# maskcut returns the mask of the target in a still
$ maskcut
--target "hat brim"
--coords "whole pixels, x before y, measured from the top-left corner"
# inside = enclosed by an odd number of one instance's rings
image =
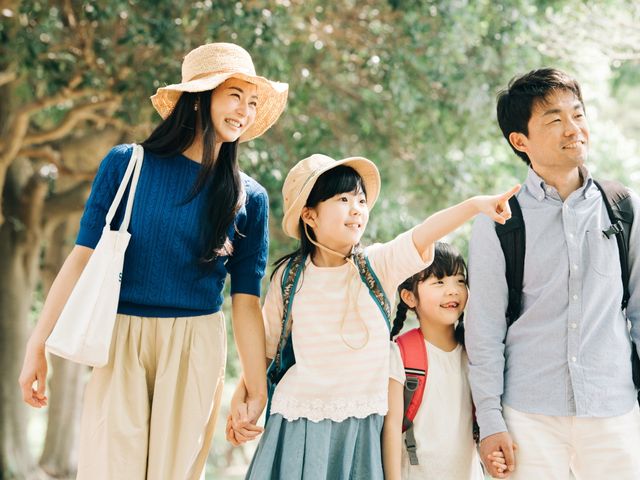
[[[223,73],[216,73],[184,83],[169,85],[165,87],[158,88],[156,94],[151,97],[151,103],[164,120],[170,115],[183,92],[200,92],[214,89],[229,78],[237,78],[256,85],[257,89],[258,103],[255,121],[240,137],[239,142],[245,142],[260,136],[274,124],[282,113],[286,105],[288,92],[288,84],[269,80],[263,77],[245,74],[240,72],[227,72]]]
[[[299,222],[302,211],[313,188],[318,178],[324,173],[340,165],[345,165],[354,169],[361,176],[366,192],[366,197],[369,210],[371,210],[375,204],[379,195],[381,186],[380,174],[374,163],[363,157],[349,157],[334,162],[314,171],[304,184],[296,199],[285,213],[282,222],[282,227],[285,234],[294,239],[300,239]]]

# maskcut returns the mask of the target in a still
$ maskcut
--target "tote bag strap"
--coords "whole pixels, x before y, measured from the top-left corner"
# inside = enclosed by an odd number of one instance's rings
[[[132,175],[133,177],[123,219],[119,229],[120,232],[127,231],[130,221],[135,193],[143,161],[144,151],[141,145],[134,144],[130,160],[120,185],[117,191],[113,201],[106,216],[106,226],[110,225],[121,202]]]

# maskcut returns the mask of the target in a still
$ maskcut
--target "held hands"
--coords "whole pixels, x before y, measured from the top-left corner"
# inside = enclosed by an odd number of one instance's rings
[[[40,408],[47,405],[47,398],[45,394],[46,387],[47,367],[47,362],[45,354],[44,344],[35,346],[28,344],[22,369],[19,379],[19,383],[22,393],[23,400],[28,404],[36,408]],[[37,389],[32,388],[37,381]]]
[[[519,191],[521,187],[520,185],[516,185],[504,193],[496,195],[485,195],[473,197],[472,200],[479,213],[484,213],[494,221],[503,224],[511,217],[511,210],[509,204],[509,199]]]
[[[491,477],[501,479],[508,478],[511,473],[515,470],[515,452],[518,446],[512,440],[508,432],[500,432],[484,438],[480,443],[480,456],[487,470]]]
[[[264,396],[256,397],[249,396],[243,379],[241,378],[232,398],[231,403],[230,412],[227,418],[225,431],[227,440],[234,446],[238,446],[242,444],[255,439],[262,433],[264,429],[256,424],[266,404],[266,399]]]

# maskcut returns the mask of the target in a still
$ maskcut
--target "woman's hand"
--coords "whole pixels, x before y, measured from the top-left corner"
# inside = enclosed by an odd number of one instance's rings
[[[19,379],[19,383],[22,393],[23,400],[28,404],[36,408],[40,408],[47,405],[47,398],[45,394],[46,388],[46,380],[48,367],[45,352],[45,348],[44,343],[38,342],[33,344],[28,342],[22,369]],[[37,381],[37,389],[34,389],[34,385]]]
[[[256,438],[262,433],[264,429],[256,424],[266,404],[266,397],[262,396],[254,397],[248,396],[244,380],[242,377],[239,381],[231,401],[230,412],[227,419],[226,432],[226,438],[232,445],[236,446]]]

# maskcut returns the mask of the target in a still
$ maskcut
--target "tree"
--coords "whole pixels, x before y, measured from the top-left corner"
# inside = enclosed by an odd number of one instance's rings
[[[39,284],[44,293],[72,241],[93,173],[110,146],[121,141],[141,141],[159,119],[147,99],[158,86],[177,82],[183,55],[196,46],[209,41],[232,41],[250,50],[260,74],[291,83],[288,110],[268,134],[242,148],[241,167],[265,185],[271,196],[272,259],[294,247],[278,228],[282,209],[279,191],[286,171],[298,160],[318,151],[334,156],[364,155],[375,161],[382,171],[383,191],[368,231],[368,239],[387,239],[432,211],[476,192],[492,190],[523,177],[524,165],[513,156],[494,123],[494,93],[516,74],[548,64],[571,70],[587,85],[602,89],[596,108],[615,112],[607,100],[612,78],[617,92],[628,91],[637,96],[631,73],[613,75],[637,63],[640,35],[636,28],[640,7],[624,0],[588,4],[574,0],[556,2],[525,0],[458,2],[421,0],[416,2],[378,1],[366,5],[350,0],[323,2],[297,0],[197,1],[112,0],[108,2],[23,0],[4,2],[0,10],[0,189],[0,366],[5,374],[0,379],[0,472],[21,478],[34,469],[25,434],[27,412],[19,397],[16,382],[30,325],[28,320],[33,294]],[[62,374],[59,364],[52,378],[49,428],[41,464],[50,474],[65,474],[73,470],[74,429],[64,427],[78,409],[81,368]],[[633,151],[630,133],[623,126],[606,129],[609,137]],[[606,165],[618,164],[625,152],[608,152]],[[58,394],[70,396],[58,401]]]

